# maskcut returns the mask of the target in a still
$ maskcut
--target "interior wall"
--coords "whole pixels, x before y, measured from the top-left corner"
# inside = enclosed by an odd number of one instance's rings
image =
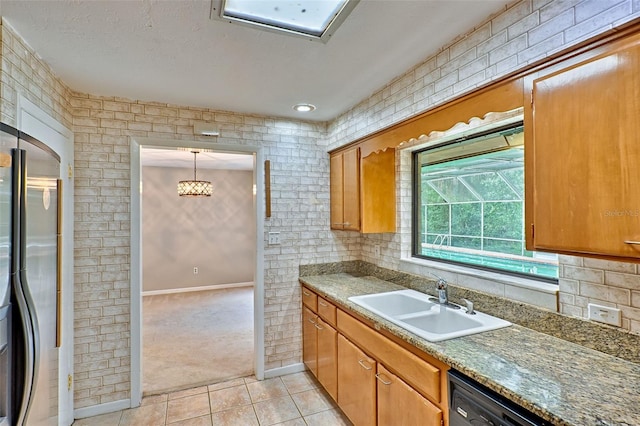
[[[329,159],[327,153],[326,124],[220,111],[209,109],[86,94],[70,90],[14,30],[3,21],[0,105],[3,121],[15,125],[16,94],[21,93],[74,131],[75,158],[74,183],[75,194],[74,257],[74,406],[76,410],[106,404],[103,409],[126,401],[131,397],[130,284],[130,141],[135,137],[211,142],[211,138],[195,135],[192,128],[195,121],[214,122],[222,134],[215,141],[225,145],[261,145],[264,158],[271,161],[272,217],[264,219],[264,323],[265,369],[269,370],[302,362],[301,306],[298,265],[360,259],[360,236],[356,233],[330,231],[329,206]],[[267,247],[266,238],[269,231],[280,232],[281,245]]]
[[[328,128],[330,149],[336,148],[446,102],[543,58],[624,23],[640,17],[640,2],[630,0],[610,1],[570,0],[523,0],[517,2],[446,46],[331,122]],[[559,305],[562,314],[587,318],[587,303],[594,303],[621,308],[623,319],[622,327],[640,335],[640,272],[636,264],[598,260],[569,256],[560,256]],[[398,233],[362,235],[362,259],[389,269],[407,269],[401,259],[410,257],[411,225],[411,172],[409,160],[402,163],[398,154]],[[500,290],[492,279],[463,277],[458,274],[451,274],[446,277],[456,284],[494,293]],[[534,294],[521,291],[517,299],[528,301]],[[449,129],[424,129],[422,135],[434,130],[442,131]],[[409,272],[418,273],[425,268],[412,268]],[[380,246],[380,255],[376,255],[375,246]],[[510,297],[503,289],[500,295]]]
[[[130,137],[194,140],[193,121],[215,121],[221,130],[221,144],[262,144],[265,158],[272,161],[272,217],[265,220],[265,241],[268,231],[280,231],[283,244],[265,249],[265,368],[270,369],[301,362],[300,297],[298,280],[298,265],[364,259],[394,270],[398,265],[402,248],[401,233],[362,236],[358,233],[329,230],[329,162],[325,152],[442,103],[566,46],[639,16],[639,1],[522,0],[442,49],[330,123],[321,124],[110,97],[95,96],[70,90],[16,32],[3,22],[2,32],[0,112],[4,122],[15,125],[16,93],[22,93],[56,119],[73,129],[75,134],[75,326],[75,408],[81,408],[130,398],[130,234],[129,230],[130,186]],[[583,314],[586,300],[612,301],[607,289],[618,283],[628,296],[638,279],[636,265],[624,264],[624,271],[616,271],[606,263],[591,263],[582,258],[561,258],[561,298],[565,314]],[[640,296],[624,311],[632,330],[640,321]],[[593,282],[600,283],[584,293],[580,286]],[[381,256],[374,256],[374,245],[381,245]],[[400,213],[410,206],[400,205]]]
[[[318,263],[360,258],[357,234],[339,242],[329,228],[329,160],[326,149],[326,124],[218,111],[208,109],[74,93],[72,100],[75,106],[74,115],[76,174],[76,189],[82,189],[84,196],[76,198],[76,227],[90,230],[81,238],[76,237],[76,264],[83,264],[86,275],[76,274],[76,297],[101,297],[99,301],[76,315],[77,319],[89,319],[88,325],[78,320],[75,340],[90,341],[88,354],[76,359],[76,368],[91,371],[92,376],[82,384],[87,393],[75,400],[76,409],[130,399],[131,324],[130,299],[131,258],[130,253],[130,145],[133,138],[194,141],[231,146],[260,145],[264,159],[271,160],[271,186],[272,216],[264,219],[264,233],[261,237],[264,250],[264,363],[266,371],[298,363],[302,360],[301,304],[298,265],[303,262]],[[194,121],[210,121],[220,130],[220,136],[214,139],[193,134]],[[281,245],[267,247],[266,238],[270,231],[280,232]]]
[[[142,233],[143,291],[153,291],[252,282],[253,277],[255,246],[255,214],[253,204],[253,171],[198,169],[198,179],[212,181],[214,191],[212,197],[190,198],[177,196],[177,181],[191,178],[193,169],[144,166],[142,170]],[[194,266],[198,268],[198,274],[193,273]]]
[[[0,95],[0,122],[16,127],[17,123],[16,115],[18,94],[21,94],[51,116],[68,128],[72,129],[72,107],[70,103],[71,90],[30,47],[13,29],[5,20],[0,18],[0,27],[1,55],[0,70],[1,76],[0,85],[2,89]]]

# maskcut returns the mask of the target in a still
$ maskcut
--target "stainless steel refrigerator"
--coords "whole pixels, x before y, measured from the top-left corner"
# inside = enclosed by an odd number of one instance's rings
[[[0,426],[23,426],[58,425],[58,361],[60,281],[59,266],[60,227],[58,211],[60,158],[43,143],[9,126],[0,123]]]

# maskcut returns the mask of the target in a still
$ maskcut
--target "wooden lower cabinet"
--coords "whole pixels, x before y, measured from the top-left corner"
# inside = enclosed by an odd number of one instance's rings
[[[421,395],[399,378],[387,370],[382,364],[378,364],[377,369],[377,398],[378,406],[377,413],[378,425],[382,426],[391,425],[399,425],[442,426],[443,414],[441,410]]]
[[[318,374],[317,365],[317,351],[318,347],[317,342],[317,324],[318,318],[315,313],[305,306],[303,306],[303,362],[316,378]]]
[[[329,302],[305,287],[307,302],[303,304],[303,362],[355,426],[393,426],[397,425],[448,426],[447,393],[446,372],[449,366],[425,354],[418,355],[401,346],[367,324]],[[308,307],[316,305],[317,309],[313,310]],[[335,328],[330,323],[335,322]]]
[[[376,361],[368,356],[342,335],[338,335],[338,387],[339,391],[337,403],[348,418],[357,426],[376,426]]]
[[[337,331],[327,323],[318,318],[317,321],[317,376],[318,380],[333,399],[337,401],[338,396],[337,373]]]

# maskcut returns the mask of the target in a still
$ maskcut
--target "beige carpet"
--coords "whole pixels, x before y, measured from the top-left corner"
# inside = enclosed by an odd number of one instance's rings
[[[238,288],[149,296],[143,297],[143,395],[150,395],[215,383],[238,377],[248,376],[254,373],[253,322],[253,287]]]

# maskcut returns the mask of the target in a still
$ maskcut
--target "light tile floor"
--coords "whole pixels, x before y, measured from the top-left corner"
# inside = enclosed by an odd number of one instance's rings
[[[264,426],[271,425],[294,426],[347,426],[351,424],[310,373],[303,372],[260,381],[252,377],[240,378],[224,382],[171,393],[145,397],[140,407],[137,408],[74,421],[73,426],[214,426],[218,425],[241,426]]]

